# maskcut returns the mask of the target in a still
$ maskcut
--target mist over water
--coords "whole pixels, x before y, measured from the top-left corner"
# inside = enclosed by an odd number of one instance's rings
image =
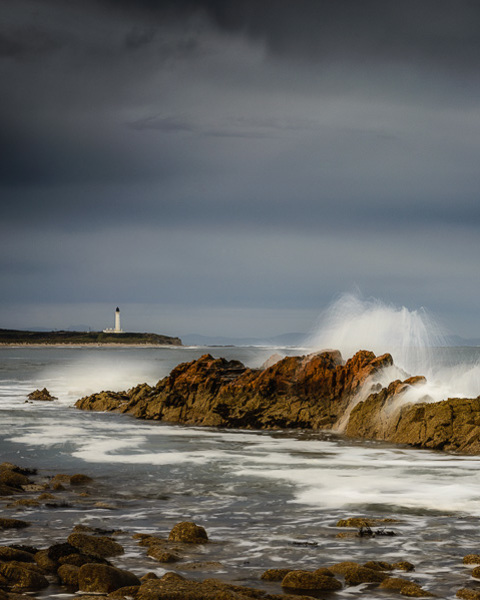
[[[403,380],[409,376],[422,375],[427,378],[427,383],[408,390],[401,398],[405,401],[411,402],[422,401],[438,401],[452,397],[477,397],[480,393],[480,364],[478,360],[472,362],[471,354],[465,362],[460,351],[456,353],[447,348],[445,336],[441,328],[424,308],[414,310],[387,304],[377,299],[362,299],[358,294],[344,294],[322,314],[317,330],[313,333],[307,343],[315,352],[324,349],[339,349],[345,361],[360,350],[371,350],[378,356],[388,352],[393,356],[394,367],[385,370],[377,375],[374,382],[379,382],[384,386],[396,379]],[[367,388],[363,393],[369,393]]]

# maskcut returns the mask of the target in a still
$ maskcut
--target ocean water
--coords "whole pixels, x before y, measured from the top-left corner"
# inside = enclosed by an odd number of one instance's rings
[[[288,431],[260,432],[177,426],[137,420],[125,415],[82,412],[73,407],[75,399],[104,389],[123,390],[144,381],[153,385],[180,362],[190,361],[208,351],[216,357],[237,358],[249,366],[259,366],[274,352],[298,354],[299,350],[260,348],[5,348],[0,348],[0,460],[40,469],[40,474],[85,473],[95,478],[94,499],[111,505],[109,509],[82,501],[52,511],[41,507],[5,508],[6,500],[2,502],[3,515],[30,520],[34,525],[27,530],[0,532],[0,545],[22,542],[42,546],[66,539],[75,523],[124,532],[119,539],[127,552],[113,562],[141,575],[150,570],[160,575],[170,569],[199,580],[211,576],[280,593],[280,584],[259,581],[260,574],[268,568],[313,569],[346,560],[410,561],[417,569],[406,576],[442,598],[454,598],[459,587],[480,587],[471,577],[471,569],[462,564],[463,555],[480,552],[480,491],[479,458],[418,450],[376,442],[349,440],[329,432]],[[187,519],[205,527],[212,543],[191,551],[190,561],[219,561],[221,568],[184,570],[186,560],[166,568],[145,556],[145,550],[130,537],[138,531],[166,537],[173,524]],[[450,390],[473,392],[478,382],[480,348],[444,348],[437,350],[433,361],[440,375],[427,384],[440,394]],[[337,538],[337,521],[352,515],[396,519],[385,527],[395,536]],[[359,585],[333,594],[337,597],[396,598],[397,594]],[[35,389],[45,387],[59,399],[53,403],[28,402],[26,396]],[[54,586],[36,596],[71,598],[75,597]]]

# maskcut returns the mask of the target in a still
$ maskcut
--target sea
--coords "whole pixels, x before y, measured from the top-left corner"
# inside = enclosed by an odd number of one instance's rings
[[[42,475],[85,473],[93,478],[93,502],[81,497],[49,509],[44,506],[6,508],[7,499],[2,499],[2,515],[32,521],[30,529],[0,532],[0,545],[26,543],[43,548],[66,539],[76,523],[108,531],[120,531],[125,554],[113,560],[116,565],[141,575],[150,570],[160,576],[171,569],[194,580],[212,577],[263,589],[271,593],[281,593],[280,583],[260,581],[261,574],[269,568],[314,569],[343,561],[409,561],[415,565],[415,572],[395,574],[411,579],[441,598],[454,599],[459,588],[480,586],[462,560],[465,555],[480,552],[480,457],[448,454],[372,441],[348,439],[334,432],[229,430],[164,424],[111,413],[82,412],[73,406],[78,398],[104,390],[123,391],[143,381],[153,385],[180,363],[190,361],[205,354],[239,360],[249,367],[259,367],[271,354],[291,355],[304,353],[302,349],[262,347],[1,347],[0,352],[0,460],[35,469]],[[166,538],[174,523],[187,520],[205,527],[211,543],[196,548],[181,562],[165,566],[147,557],[132,535],[141,532]],[[430,391],[465,387],[480,394],[480,348],[441,348],[434,361],[447,376],[430,383]],[[379,590],[376,586],[365,584],[346,588],[328,597],[349,598],[396,598],[398,593]],[[350,517],[393,519],[372,529],[375,535],[357,536],[357,531],[337,527],[338,520]],[[34,597],[71,599],[78,596],[54,584]],[[58,399],[52,402],[28,401],[28,393],[46,387]],[[350,530],[346,538],[337,535]]]

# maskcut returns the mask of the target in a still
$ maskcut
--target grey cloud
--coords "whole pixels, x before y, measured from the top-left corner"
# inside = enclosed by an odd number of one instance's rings
[[[478,15],[477,3],[426,0],[422,2],[278,0],[144,2],[93,0],[73,4],[51,0],[4,0],[0,9],[0,74],[3,83],[0,101],[1,288],[12,304],[31,294],[46,303],[86,301],[161,302],[174,306],[277,307],[312,311],[357,281],[365,292],[394,302],[437,307],[457,306],[457,319],[472,310],[472,300],[454,300],[460,288],[473,299],[478,296],[475,257],[480,214],[477,198],[480,185],[478,103],[480,97]]]
[[[479,27],[480,23],[480,9],[477,3],[467,0],[460,0],[453,6],[449,0],[406,0],[397,3],[380,0],[367,0],[360,2],[353,0],[299,0],[294,3],[288,0],[245,0],[241,2],[230,0],[143,0],[139,2],[103,0],[100,4],[120,6],[131,14],[138,14],[142,8],[149,16],[184,18],[192,14],[205,14],[221,30],[246,34],[257,40],[263,40],[274,54],[284,55],[291,54],[309,58],[330,60],[334,54],[343,59],[353,59],[356,63],[361,56],[380,61],[391,59],[402,61],[417,61],[445,68],[459,67],[474,69],[478,61],[480,49]]]

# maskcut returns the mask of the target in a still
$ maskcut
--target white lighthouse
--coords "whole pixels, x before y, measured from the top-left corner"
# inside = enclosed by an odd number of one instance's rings
[[[124,333],[120,325],[120,310],[118,306],[115,311],[115,325],[113,329],[112,328],[108,328],[103,330],[103,333],[117,334]]]

